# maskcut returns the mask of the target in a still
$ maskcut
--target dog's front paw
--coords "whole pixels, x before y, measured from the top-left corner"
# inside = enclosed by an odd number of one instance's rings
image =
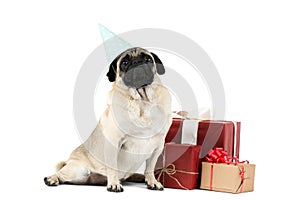
[[[121,184],[117,183],[118,184],[111,184],[107,185],[107,191],[112,192],[123,192],[124,190]]]
[[[59,185],[59,180],[57,176],[55,175],[51,175],[53,176],[45,177],[44,180],[45,184],[49,186],[55,186]]]
[[[159,182],[155,180],[155,181],[151,183],[151,182],[146,181],[147,188],[151,190],[158,190],[162,191],[164,189],[163,185]]]

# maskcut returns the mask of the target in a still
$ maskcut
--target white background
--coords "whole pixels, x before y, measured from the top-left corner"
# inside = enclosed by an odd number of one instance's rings
[[[51,1],[47,2],[37,1],[9,1],[0,3],[0,124],[1,142],[0,146],[1,158],[1,199],[29,198],[58,199],[101,199],[105,198],[140,199],[145,197],[184,199],[190,198],[229,199],[246,199],[298,196],[299,175],[298,170],[299,158],[298,141],[299,99],[300,36],[300,7],[297,1],[215,1],[192,3],[188,1],[177,2],[173,1],[111,1]],[[135,29],[151,27],[169,29],[183,34],[197,42],[209,55],[217,67],[225,87],[226,101],[226,119],[242,120],[241,157],[257,164],[254,192],[236,195],[199,190],[187,191],[167,189],[163,192],[149,191],[141,185],[125,186],[125,192],[121,194],[107,193],[105,187],[81,186],[72,186],[46,187],[43,182],[43,177],[53,173],[55,163],[68,157],[69,153],[80,143],[75,127],[72,108],[73,104],[73,91],[76,78],[82,64],[86,58],[102,41],[98,28],[99,21],[117,34]]]

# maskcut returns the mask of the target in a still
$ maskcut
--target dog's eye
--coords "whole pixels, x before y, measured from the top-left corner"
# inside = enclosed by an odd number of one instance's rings
[[[128,63],[128,61],[126,59],[124,62],[123,60],[121,64],[123,65],[127,65]]]
[[[123,60],[121,63],[120,67],[124,70],[128,64],[129,63],[128,60]]]
[[[152,62],[152,60],[150,56],[145,56],[147,57],[144,57],[145,62]]]

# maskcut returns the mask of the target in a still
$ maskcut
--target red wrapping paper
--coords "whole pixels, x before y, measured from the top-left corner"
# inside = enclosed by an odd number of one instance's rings
[[[224,148],[224,150],[228,152],[228,155],[234,157],[234,156],[239,157],[240,141],[240,129],[241,123],[237,121],[234,127],[234,122],[230,121],[222,121],[206,120],[204,121],[200,121],[198,126],[197,141],[197,145],[201,145],[202,147],[201,153],[201,157],[205,157],[212,148],[216,147],[220,147]],[[174,142],[180,144],[181,142],[182,131],[182,127],[183,119],[174,118],[171,126],[169,130],[165,139],[165,143]]]
[[[209,151],[213,148],[217,147],[221,147],[227,152],[229,156],[234,157],[234,156],[239,157],[240,139],[240,122],[236,122],[236,126],[234,126],[234,123],[230,121],[218,121],[209,120],[205,121],[199,122],[197,138],[197,144],[201,144],[203,146],[202,153],[201,157],[202,157],[206,156]],[[212,146],[211,145],[211,144],[216,144]],[[216,142],[216,138],[218,138],[217,140]]]
[[[169,143],[171,142],[179,144],[181,143],[182,127],[182,119],[174,118],[173,118],[171,126],[167,134],[165,139],[165,143]]]
[[[165,144],[165,149],[163,153],[163,158],[159,160],[156,166],[157,170],[156,171],[156,178],[162,183],[164,187],[168,188],[185,189],[189,190],[198,188],[199,168],[200,159],[199,158],[199,154],[201,147],[200,145],[171,144]],[[161,165],[163,167],[161,170]]]

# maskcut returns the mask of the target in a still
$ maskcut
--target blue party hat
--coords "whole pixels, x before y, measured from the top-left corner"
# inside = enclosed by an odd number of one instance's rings
[[[101,24],[99,24],[99,26],[102,38],[103,41],[106,54],[106,58],[108,62],[109,63],[110,63],[120,54],[124,51],[128,49],[133,47],[131,44],[126,41],[115,34],[111,32],[111,31]]]

